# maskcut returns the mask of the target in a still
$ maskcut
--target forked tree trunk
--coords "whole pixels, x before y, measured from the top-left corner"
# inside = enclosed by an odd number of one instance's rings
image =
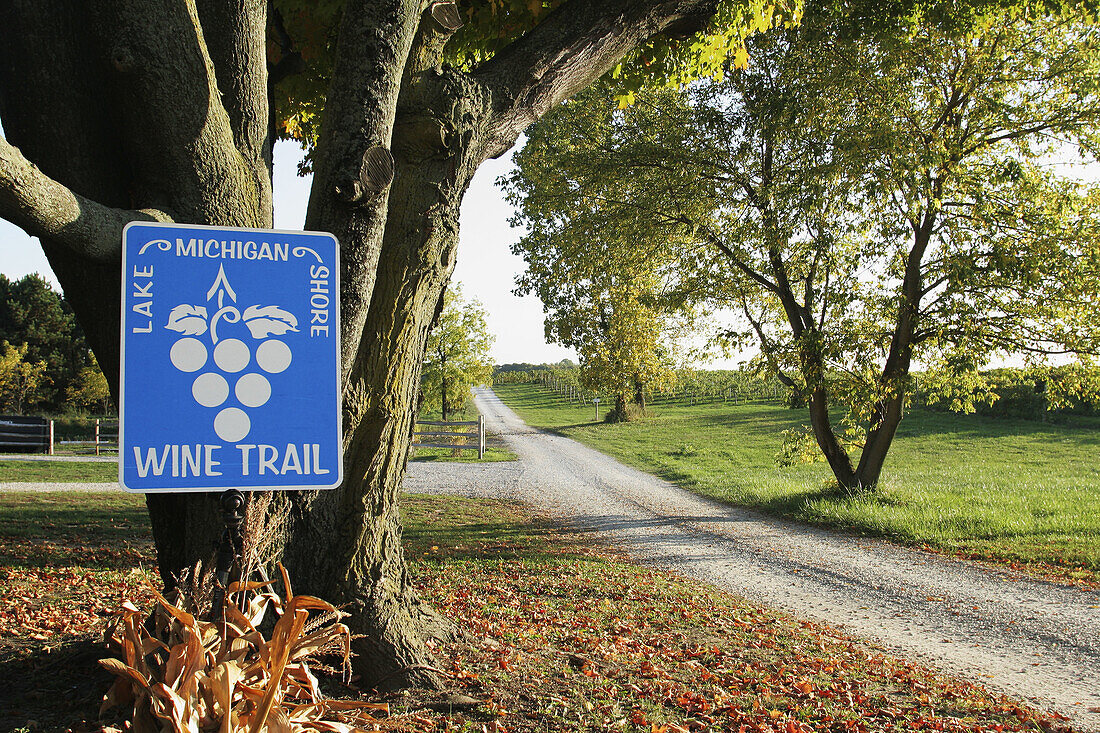
[[[440,136],[424,138],[422,125],[403,125],[399,116],[394,139],[396,174],[390,195],[389,216],[371,305],[352,376],[363,384],[363,392],[350,402],[346,416],[355,426],[346,450],[346,474],[363,477],[354,501],[340,500],[340,494],[316,496],[313,513],[335,514],[341,522],[334,537],[320,544],[298,529],[286,554],[291,565],[314,569],[317,586],[337,602],[349,603],[360,619],[356,629],[367,636],[355,643],[367,669],[378,670],[391,684],[432,684],[432,674],[414,668],[427,660],[420,632],[425,626],[439,634],[447,631],[412,594],[401,547],[397,497],[411,441],[424,349],[437,304],[454,268],[460,201],[479,162],[477,154],[482,124],[488,112],[476,90],[463,88],[463,79],[441,74],[401,96],[404,113],[418,120],[431,119],[456,131],[447,147]]]

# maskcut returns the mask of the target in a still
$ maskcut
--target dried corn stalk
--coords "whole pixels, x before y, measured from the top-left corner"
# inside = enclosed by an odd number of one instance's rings
[[[269,590],[272,583],[235,583],[228,589],[224,622],[204,622],[157,594],[158,601],[148,625],[146,613],[127,601],[115,616],[106,634],[119,658],[99,660],[101,665],[117,677],[105,697],[100,714],[115,706],[132,706],[132,724],[134,733],[199,733],[328,731],[350,733],[366,726],[377,730],[372,713],[389,713],[386,704],[324,699],[309,663],[320,654],[340,654],[346,672],[350,656],[350,631],[340,620],[345,614],[319,598],[293,594],[287,573],[280,565],[285,591],[285,598]],[[269,609],[279,616],[268,640],[258,628]]]

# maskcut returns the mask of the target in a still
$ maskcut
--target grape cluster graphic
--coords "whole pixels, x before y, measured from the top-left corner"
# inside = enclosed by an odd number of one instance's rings
[[[172,365],[182,372],[195,375],[190,393],[198,404],[208,408],[219,408],[213,419],[214,432],[224,441],[234,444],[244,439],[251,431],[251,420],[245,408],[258,408],[267,403],[273,391],[268,376],[283,373],[292,361],[292,351],[285,342],[271,337],[297,331],[297,318],[280,307],[252,305],[241,311],[234,305],[237,297],[225,274],[223,265],[207,295],[207,302],[216,302],[215,314],[208,318],[207,306],[182,304],[172,309],[165,328],[183,334],[171,347],[169,355]],[[256,343],[252,345],[238,337],[218,338],[218,326],[224,323],[238,323],[242,321]],[[229,404],[231,393],[240,406]],[[210,346],[200,337],[208,334]]]

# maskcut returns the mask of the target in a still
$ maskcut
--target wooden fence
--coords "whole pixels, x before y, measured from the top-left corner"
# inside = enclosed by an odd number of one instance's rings
[[[104,420],[96,419],[95,423],[94,444],[94,449],[97,456],[104,452],[118,452],[119,446],[118,422],[115,420]]]
[[[0,451],[13,452],[40,452],[52,455],[54,451],[54,422],[45,418],[24,416],[0,416]]]
[[[484,458],[486,441],[484,423],[484,418],[480,415],[476,421],[417,421],[413,436],[412,447],[427,448],[465,450],[477,450],[479,460]],[[438,442],[442,439],[473,438],[477,441],[473,445],[468,442]],[[476,431],[460,431],[456,429],[474,427]],[[430,429],[425,429],[420,426],[425,426]]]

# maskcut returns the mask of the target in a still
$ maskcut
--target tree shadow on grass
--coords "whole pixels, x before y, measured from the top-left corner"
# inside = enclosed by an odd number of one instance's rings
[[[968,415],[917,408],[911,411],[902,421],[898,430],[898,438],[931,437],[948,434],[968,439],[993,439],[1001,437],[1051,434],[1086,445],[1100,445],[1100,423],[1094,418],[1068,416],[1056,422],[1018,418],[998,417],[973,414]]]
[[[403,534],[406,555],[415,560],[490,561],[505,559],[535,562],[560,561],[565,555],[583,555],[586,547],[560,525],[547,520],[528,519],[513,521],[491,521],[464,523],[459,525],[438,527],[419,525],[406,529]]]
[[[155,555],[151,545],[134,545],[130,543],[116,546],[74,546],[49,540],[39,541],[25,540],[16,542],[4,542],[0,550],[0,568],[25,567],[54,568],[76,567],[104,571],[128,571],[141,565],[155,566]]]
[[[25,566],[29,565],[58,567],[79,566],[100,569],[127,570],[152,558],[152,536],[143,504],[129,507],[98,506],[93,503],[82,503],[79,498],[68,497],[65,502],[50,502],[47,496],[36,502],[33,496],[25,496],[0,505],[0,567]]]
[[[540,431],[558,436],[571,438],[567,431],[582,428],[588,428],[601,426],[605,424],[602,422],[587,422],[544,428],[539,428]]]
[[[60,731],[81,729],[74,722],[82,720],[90,723],[84,730],[97,730],[98,709],[103,696],[114,678],[98,664],[98,660],[109,656],[100,638],[90,635],[43,649],[43,643],[31,640],[7,639],[0,641],[0,679],[6,681],[0,687],[0,730],[17,730],[30,727],[28,723],[35,720],[34,731]]]
[[[68,536],[90,542],[110,543],[150,538],[149,522],[144,505],[119,509],[111,507],[99,507],[83,504],[78,496],[62,504],[33,504],[29,501],[0,505],[0,541],[21,538]]]
[[[480,549],[491,544],[504,546],[523,547],[530,545],[551,531],[548,526],[540,527],[517,521],[486,521],[452,526],[436,527],[424,526],[412,529],[407,528],[403,535],[407,553],[416,554],[444,547],[449,553],[460,548],[464,557],[475,559],[493,556],[493,552],[484,552]]]

